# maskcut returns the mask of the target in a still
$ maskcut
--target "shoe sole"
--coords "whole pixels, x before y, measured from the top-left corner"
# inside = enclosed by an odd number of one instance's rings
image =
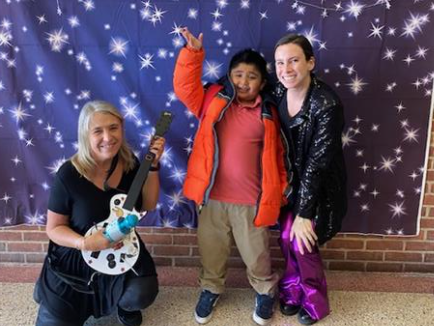
[[[269,319],[264,319],[260,317],[260,316],[256,314],[256,311],[254,311],[253,314],[253,320],[254,320],[256,324],[263,326],[263,325],[267,325],[271,322],[271,318]]]
[[[297,318],[299,323],[303,325],[310,326],[308,325],[312,325],[318,322],[318,320],[313,320],[308,322],[306,321],[302,321],[301,318]]]
[[[118,313],[117,318],[117,320],[123,325],[142,325],[143,321],[142,319],[140,322],[141,323],[130,323],[123,321],[119,315]]]
[[[315,324],[315,323],[319,321],[317,320],[311,319],[310,321],[302,320],[300,316],[300,314],[298,314],[297,317],[297,319],[300,324],[308,326],[311,325]]]
[[[211,319],[213,314],[213,309],[210,314],[206,317],[201,317],[197,315],[196,310],[195,313],[195,318],[196,322],[200,324],[204,324],[208,323]],[[212,307],[214,308],[216,305],[219,299],[219,297],[218,296]]]
[[[291,311],[286,311],[280,307],[280,310],[283,315],[288,316],[292,316],[297,315],[301,308],[300,307]]]

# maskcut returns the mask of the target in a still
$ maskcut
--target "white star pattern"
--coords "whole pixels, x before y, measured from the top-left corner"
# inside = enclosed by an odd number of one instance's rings
[[[191,214],[191,205],[180,193],[186,172],[187,157],[191,152],[196,131],[200,123],[175,97],[172,81],[173,69],[180,49],[186,45],[180,29],[187,26],[194,35],[204,31],[205,56],[201,83],[213,82],[226,73],[230,57],[242,48],[253,48],[265,54],[268,72],[274,74],[272,48],[275,41],[287,32],[304,34],[313,45],[316,57],[315,73],[335,89],[344,103],[345,127],[341,137],[347,163],[348,174],[356,188],[349,189],[348,224],[361,216],[367,232],[390,235],[414,234],[418,204],[423,193],[424,171],[418,170],[425,160],[428,118],[434,72],[430,65],[434,59],[432,51],[434,44],[429,35],[434,9],[432,0],[410,1],[402,11],[398,3],[390,0],[290,0],[279,0],[260,2],[249,0],[213,0],[203,6],[198,2],[142,0],[126,2],[121,15],[111,6],[105,6],[102,0],[77,0],[78,6],[72,12],[65,2],[38,0],[38,11],[24,16],[28,2],[7,0],[8,8],[0,18],[0,129],[7,139],[15,140],[14,146],[5,147],[3,170],[5,174],[4,193],[13,199],[0,200],[0,209],[13,209],[20,204],[24,209],[21,217],[0,216],[0,226],[26,222],[44,223],[43,207],[27,207],[29,198],[35,203],[42,203],[48,195],[54,175],[63,163],[77,148],[76,125],[80,108],[88,100],[103,99],[117,104],[124,118],[126,135],[138,157],[142,157],[149,143],[158,111],[166,108],[175,112],[176,122],[168,136],[160,173],[163,194],[158,205],[159,214],[149,217],[153,225],[195,227],[194,219],[180,214]],[[28,189],[21,170],[29,170],[30,160],[36,165],[35,181],[39,188],[18,197],[15,189]],[[10,76],[26,76],[25,83],[14,83]],[[272,35],[265,42],[263,35]]]
[[[205,61],[204,72],[204,76],[216,79],[217,78],[220,76],[220,69],[222,65],[214,62]]]
[[[417,138],[418,136],[417,132],[418,134],[419,129],[405,129],[405,136],[404,141],[413,142],[418,142]]]
[[[80,24],[79,20],[77,16],[71,16],[68,20],[69,25],[73,28],[80,26]]]
[[[371,192],[370,193],[375,199],[380,193],[376,190],[378,189],[375,189]]]
[[[31,116],[31,115],[26,113],[25,109],[23,108],[21,102],[18,106],[11,110],[9,110],[12,114],[13,118],[15,118],[16,122],[17,123],[21,121],[24,121],[24,119]]]
[[[402,203],[397,204],[399,203],[392,204],[394,205],[389,204],[390,210],[393,213],[392,218],[396,217],[400,217],[402,215],[406,215],[404,204],[404,202],[400,202]]]
[[[46,168],[51,172],[49,173],[53,175],[56,174],[59,169],[66,161],[65,157],[62,157],[62,158],[55,161],[54,161],[52,165]]]
[[[13,38],[11,33],[9,31],[5,30],[0,30],[0,46],[12,46],[11,42],[10,42]]]
[[[153,57],[154,56],[148,53],[143,56],[139,55],[141,65],[140,70],[144,69],[142,68],[147,68],[151,67],[155,69],[155,68],[152,63],[153,63],[152,59]]]
[[[357,19],[363,11],[364,5],[358,3],[357,1],[355,2],[352,0],[351,1],[347,6],[345,10],[345,12],[350,14],[350,16],[352,16]]]
[[[112,36],[112,38],[109,45],[110,50],[109,54],[113,54],[117,56],[121,56],[126,57],[126,53],[128,52],[128,41],[127,41],[122,38],[118,37],[114,38]]]
[[[384,54],[383,59],[389,60],[393,60],[395,56],[396,50],[391,50],[393,49],[386,48],[386,50]]]
[[[380,169],[378,170],[384,171],[388,171],[393,173],[393,169],[395,166],[394,159],[388,158],[386,158],[382,157],[382,162],[380,164]]]
[[[36,16],[38,20],[39,24],[47,23],[47,21],[45,17],[45,15],[40,15],[42,16]]]
[[[198,10],[194,8],[190,8],[188,12],[188,17],[192,19],[197,19],[198,15]]]
[[[91,11],[95,9],[95,5],[93,0],[79,0],[79,2],[82,2],[84,7],[86,11]]]
[[[171,195],[167,195],[167,196],[169,199],[170,204],[169,206],[169,210],[171,211],[173,210],[181,204],[187,203],[186,202],[182,194],[182,191],[178,191],[180,192],[176,192]]]
[[[22,162],[16,155],[12,160],[13,163],[14,161],[15,166],[16,166]]]
[[[186,174],[187,173],[183,171],[178,169],[175,167],[173,170],[172,174],[170,175],[170,179],[171,178],[181,183],[182,183]]]
[[[378,26],[371,23],[372,26],[371,31],[371,32],[368,37],[379,37],[377,38],[382,39],[382,28],[383,30],[384,26]]]
[[[41,215],[37,210],[32,214],[26,215],[24,217],[26,221],[27,224],[34,225],[38,225],[43,224],[44,220],[45,222],[45,217],[42,213]]]
[[[51,48],[52,51],[56,52],[60,52],[68,42],[69,37],[65,32],[64,34],[63,29],[58,29],[60,30],[55,30],[50,33],[47,33],[48,37],[47,39],[50,44]]]
[[[241,0],[240,3],[240,7],[243,9],[249,9],[250,7],[250,0]]]
[[[0,197],[0,200],[4,201],[6,204],[12,199],[11,195],[10,197],[6,192],[1,199]]]
[[[362,91],[364,86],[367,85],[362,79],[357,76],[351,80],[351,83],[347,84],[351,89],[352,93],[356,95]]]

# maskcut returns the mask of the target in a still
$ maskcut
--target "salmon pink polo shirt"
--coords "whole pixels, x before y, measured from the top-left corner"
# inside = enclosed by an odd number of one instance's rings
[[[264,126],[261,117],[261,104],[262,100],[259,95],[253,105],[249,106],[241,105],[234,100],[225,113],[221,121],[216,124],[216,128],[219,147],[219,163],[214,184],[210,194],[210,198],[216,200],[229,203],[251,205],[256,205],[258,200],[261,188],[261,157],[263,145],[264,131]]]

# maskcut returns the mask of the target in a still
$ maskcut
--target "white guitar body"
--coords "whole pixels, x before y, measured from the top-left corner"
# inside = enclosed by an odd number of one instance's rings
[[[83,258],[88,265],[95,270],[104,274],[113,275],[117,275],[125,273],[133,267],[139,257],[140,249],[139,239],[134,227],[124,238],[113,247],[98,252],[86,251],[82,251]],[[133,214],[137,216],[139,220],[145,216],[146,212],[139,213],[135,210],[131,211],[126,210],[122,207],[126,199],[127,195],[123,194],[117,194],[111,198],[110,205],[110,216],[105,220],[97,224],[88,230],[85,236],[90,236],[95,232],[104,228],[112,222],[122,217],[125,217],[130,214]]]

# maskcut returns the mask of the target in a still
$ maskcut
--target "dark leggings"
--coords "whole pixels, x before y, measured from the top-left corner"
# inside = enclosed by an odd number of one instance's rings
[[[117,305],[124,310],[129,311],[135,311],[147,308],[149,306],[153,303],[158,293],[158,281],[157,276],[149,276],[145,277],[134,277],[126,279],[125,284],[124,291]],[[41,303],[39,309],[35,326],[82,326],[85,321],[81,322],[70,322],[60,318],[52,314],[43,303]],[[37,289],[34,293],[34,299],[38,304],[40,300],[37,296]],[[38,281],[35,286],[35,288],[39,286]]]

